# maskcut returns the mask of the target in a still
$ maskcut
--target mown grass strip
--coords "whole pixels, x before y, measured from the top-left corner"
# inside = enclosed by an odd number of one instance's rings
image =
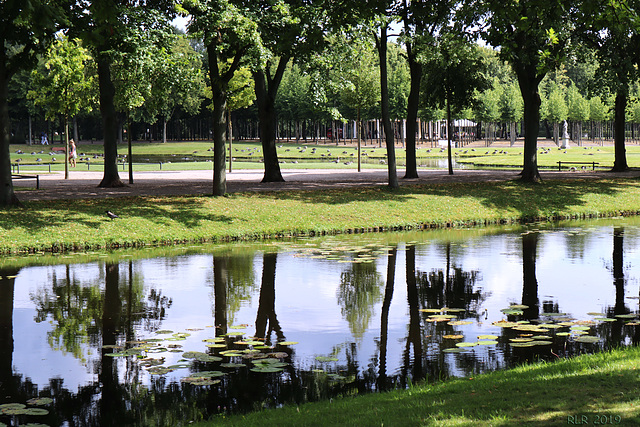
[[[228,417],[217,416],[208,422],[191,424],[198,427],[215,426],[262,426],[267,425],[290,426],[345,426],[349,425],[368,426],[495,426],[510,427],[523,426],[609,425],[632,426],[640,425],[640,395],[637,391],[637,385],[640,380],[640,347],[582,356],[556,362],[525,365],[511,370],[497,371],[472,377],[453,379],[431,385],[417,385],[408,390],[349,397]]]
[[[468,183],[404,186],[394,191],[384,186],[318,191],[299,191],[260,193],[236,193],[223,197],[147,197],[31,202],[23,209],[4,210],[0,216],[0,252],[5,254],[28,251],[54,251],[193,242],[272,238],[292,234],[302,235],[346,232],[498,223],[633,214],[640,212],[640,181],[636,179],[619,180],[589,180],[547,181],[541,185],[529,185],[518,182]],[[106,209],[115,212],[121,217],[112,221],[105,214]]]

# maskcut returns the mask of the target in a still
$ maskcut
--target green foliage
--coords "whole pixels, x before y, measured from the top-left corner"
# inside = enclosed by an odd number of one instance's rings
[[[95,69],[88,51],[82,47],[79,40],[70,40],[64,36],[60,36],[52,45],[48,51],[40,67],[32,72],[32,88],[28,93],[28,97],[33,100],[35,105],[42,106],[48,119],[53,119],[58,115],[63,115],[68,118],[83,112],[91,111],[96,101],[95,92]]]
[[[589,100],[589,119],[596,122],[601,122],[607,120],[610,116],[610,106],[603,102],[599,96],[595,96]]]
[[[505,87],[501,94],[499,103],[500,107],[501,119],[506,122],[516,122],[521,120],[523,116],[523,104],[522,97],[516,82],[514,81],[505,86]]]
[[[590,116],[589,102],[580,94],[576,85],[573,83],[567,88],[567,118],[572,121],[579,122],[583,122],[588,120]]]
[[[477,91],[482,91],[489,86],[484,73],[484,64],[476,46],[447,35],[442,37],[433,51],[421,58],[424,65],[423,93],[427,105],[443,108],[448,102],[454,116],[458,114],[465,108],[472,105],[474,101],[473,95]]]
[[[552,82],[548,94],[543,100],[541,110],[541,114],[542,118],[546,119],[553,123],[559,123],[567,119],[568,111],[567,105],[565,99],[564,90],[554,82]]]

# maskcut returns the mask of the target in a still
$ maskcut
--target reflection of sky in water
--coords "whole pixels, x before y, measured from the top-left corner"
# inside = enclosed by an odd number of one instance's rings
[[[337,302],[341,272],[349,269],[349,264],[297,256],[290,253],[280,253],[277,258],[276,275],[276,315],[286,339],[299,342],[294,348],[298,365],[303,368],[313,366],[315,355],[329,355],[334,348],[340,348],[339,357],[344,362],[346,344],[355,341],[360,369],[365,369],[378,352],[376,342],[380,336],[380,320],[388,263],[384,255],[375,264],[381,280],[380,294],[363,337],[355,340]],[[613,227],[609,226],[586,234],[574,230],[541,233],[538,244],[536,267],[540,305],[547,300],[559,304],[559,310],[587,320],[587,312],[604,310],[616,302],[612,274]],[[179,342],[187,350],[205,351],[202,339],[213,336],[213,310],[213,259],[210,254],[134,261],[134,272],[144,279],[145,293],[154,288],[173,300],[160,327],[178,332],[190,328],[206,328],[195,332],[188,341]],[[22,268],[15,283],[14,322],[14,365],[16,370],[40,386],[46,385],[50,377],[63,377],[65,386],[72,390],[95,379],[90,363],[84,364],[69,354],[49,350],[46,335],[50,327],[48,322],[34,324],[35,310],[29,296],[41,287],[50,287],[54,273],[60,279],[66,276],[66,266]],[[523,274],[521,237],[518,233],[477,237],[451,245],[451,264],[465,271],[480,270],[475,288],[489,295],[478,309],[479,313],[486,309],[488,318],[481,323],[454,327],[471,342],[480,334],[500,334],[500,329],[490,323],[504,318],[499,310],[511,303],[521,303]],[[401,367],[409,320],[405,273],[405,247],[401,244],[396,263],[395,288],[389,314],[389,327],[387,372],[391,374]],[[638,296],[638,267],[640,263],[638,228],[626,227],[624,245],[626,296]],[[233,315],[234,324],[247,323],[249,336],[254,333],[262,269],[262,257],[259,252],[253,261],[255,290]],[[433,241],[419,245],[416,254],[416,270],[426,273],[446,267],[444,241]],[[104,265],[94,263],[85,265],[72,265],[70,269],[72,278],[86,285],[104,282]],[[483,359],[500,351],[496,347],[473,350]],[[119,270],[121,278],[128,277],[128,262],[124,258]],[[626,299],[626,304],[634,313],[638,308],[638,300]],[[180,354],[165,354],[167,365],[180,358]],[[434,325],[423,322],[423,336],[434,330]],[[94,357],[100,353],[100,349],[86,348],[85,354]],[[148,331],[138,331],[138,338],[148,338],[155,335]],[[187,371],[179,371],[167,377],[177,379]],[[447,355],[445,360],[455,360],[456,355]]]

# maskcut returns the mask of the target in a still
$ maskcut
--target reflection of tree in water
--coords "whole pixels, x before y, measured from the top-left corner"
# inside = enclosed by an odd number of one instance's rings
[[[421,308],[440,308],[444,307],[455,308],[464,308],[469,316],[476,315],[479,307],[488,295],[480,289],[474,289],[477,281],[481,280],[481,273],[477,270],[465,271],[461,268],[456,266],[455,261],[451,261],[451,243],[445,245],[446,264],[444,268],[434,269],[427,273],[417,270],[416,276]]]
[[[235,315],[241,307],[242,303],[250,300],[252,295],[257,289],[253,264],[254,258],[253,254],[232,255],[226,254],[215,254],[213,262],[214,266],[213,270],[213,285],[214,315],[217,326],[225,325],[225,328],[235,323]]]
[[[364,263],[350,263],[350,267],[341,273],[340,282],[337,293],[338,304],[341,306],[341,312],[343,316],[348,323],[352,334],[357,341],[361,340],[368,327],[374,315],[374,305],[380,301],[381,297],[381,290],[383,283],[375,263],[371,262]]]
[[[614,227],[613,232],[613,244],[612,261],[609,268],[612,273],[615,290],[615,301],[614,306],[610,306],[606,308],[606,316],[614,319],[616,315],[625,315],[632,311],[625,305],[625,289],[627,282],[625,271],[629,269],[624,264],[624,239],[625,231],[624,227]],[[606,322],[598,327],[599,334],[608,341],[608,346],[628,345],[632,343],[637,344],[640,340],[640,330],[637,326],[631,327],[625,327],[621,318],[614,322]]]
[[[397,249],[394,248],[389,252],[387,266],[387,278],[381,315],[381,333],[380,340],[378,344],[380,353],[379,360],[379,369],[377,381],[377,389],[383,391],[390,388],[390,382],[387,375],[388,325],[388,316],[394,290],[395,279],[396,257]]]
[[[275,281],[277,257],[277,253],[265,253],[263,256],[263,266],[262,283],[260,289],[259,303],[257,311],[255,324],[256,328],[255,336],[259,338],[265,339],[265,343],[272,346],[271,336],[274,332],[276,336],[276,341],[283,341],[285,337],[277,318],[275,307]]]
[[[84,361],[87,343],[96,346],[101,345],[100,340],[106,292],[98,283],[106,283],[107,273],[101,270],[97,278],[84,283],[74,275],[72,266],[66,265],[64,277],[59,278],[54,270],[51,287],[43,286],[29,296],[37,310],[35,321],[39,323],[51,319],[54,327],[48,333],[48,340],[52,348],[73,354],[77,358]],[[123,323],[118,330],[125,340],[133,339],[134,326],[139,324],[147,331],[157,330],[165,315],[166,309],[171,306],[172,300],[162,295],[161,291],[150,289],[145,302],[143,278],[134,272],[133,265],[129,262],[129,269],[119,277],[117,292],[120,298],[124,315]]]

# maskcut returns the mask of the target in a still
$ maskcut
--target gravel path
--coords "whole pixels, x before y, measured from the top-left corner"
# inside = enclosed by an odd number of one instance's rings
[[[212,171],[174,171],[140,172],[134,173],[134,184],[119,188],[97,188],[102,176],[102,172],[84,172],[72,170],[69,179],[65,181],[63,173],[40,174],[40,190],[35,190],[35,180],[13,180],[19,200],[28,201],[103,197],[171,195],[212,195]],[[227,173],[227,187],[229,193],[243,192],[302,190],[315,190],[350,187],[387,185],[388,173],[385,169],[367,170],[360,172],[354,170],[290,169],[281,171],[286,182],[274,183],[260,183],[264,171],[256,170],[243,170]],[[505,181],[517,179],[519,170],[510,171],[456,170],[454,175],[448,175],[447,170],[431,170],[419,171],[420,179],[401,179],[405,172],[399,169],[398,174],[400,185],[440,183]],[[620,173],[584,171],[565,172],[551,171],[541,171],[542,180],[586,178],[593,179],[632,177],[640,177],[640,170],[633,170],[628,172]],[[123,182],[128,182],[128,173],[120,173]]]

